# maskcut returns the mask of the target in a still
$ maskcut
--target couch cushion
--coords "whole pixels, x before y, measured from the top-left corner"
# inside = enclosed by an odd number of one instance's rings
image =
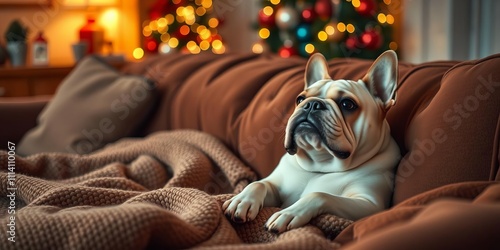
[[[397,142],[403,147],[405,154],[398,167],[395,182],[394,204],[397,204],[415,195],[447,184],[466,181],[495,180],[498,169],[498,134],[500,107],[500,53],[481,60],[461,62],[453,66],[453,62],[430,63],[420,65],[402,79],[402,84],[398,92],[399,102],[388,118],[396,138],[405,138]]]
[[[122,75],[97,57],[87,57],[79,63],[69,76],[62,82],[54,97],[41,113],[38,118],[38,125],[27,133],[19,143],[17,152],[21,155],[28,155],[43,152],[67,152],[83,154],[99,149],[108,143],[129,135],[140,125],[143,119],[153,106],[155,98],[155,85],[143,77]]]

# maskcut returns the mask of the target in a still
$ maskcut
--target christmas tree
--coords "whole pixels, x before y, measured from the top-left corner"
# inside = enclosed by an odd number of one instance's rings
[[[262,9],[258,12],[258,33],[261,40],[254,44],[252,50],[256,53],[261,53],[267,50],[277,53],[283,57],[289,57],[295,55],[306,57],[315,52],[320,52],[328,58],[343,57],[375,58],[387,49],[397,50],[397,43],[392,40],[392,26],[395,21],[393,15],[388,14],[392,0],[266,0],[262,0]]]
[[[144,51],[155,53],[167,53],[176,50],[186,53],[198,54],[202,51],[206,51],[210,50],[214,53],[221,54],[225,52],[225,46],[221,37],[218,33],[217,28],[221,22],[216,17],[212,16],[213,8],[212,0],[157,0],[149,10],[149,19],[143,23]]]

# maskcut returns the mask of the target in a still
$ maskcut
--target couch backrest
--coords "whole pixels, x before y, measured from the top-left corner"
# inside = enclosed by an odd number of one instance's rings
[[[285,123],[293,110],[295,97],[304,88],[303,78],[306,60],[299,58],[284,59],[268,55],[227,55],[221,56],[209,54],[193,55],[172,54],[172,55],[152,57],[141,63],[129,65],[122,70],[126,73],[145,75],[157,81],[162,97],[156,111],[141,131],[140,135],[167,129],[194,129],[207,132],[219,138],[263,177],[272,171],[285,151],[283,145]],[[500,54],[480,61],[462,62],[434,62],[415,65],[400,63],[399,70],[400,79],[396,106],[390,110],[387,118],[391,126],[393,135],[400,146],[403,156],[397,171],[395,182],[394,204],[419,193],[446,184],[462,181],[498,179],[500,88]],[[346,58],[330,60],[330,73],[333,79],[361,79],[373,61]]]

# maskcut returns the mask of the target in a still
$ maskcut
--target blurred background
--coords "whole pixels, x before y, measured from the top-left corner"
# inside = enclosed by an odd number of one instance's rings
[[[140,60],[150,54],[180,52],[193,54],[209,51],[213,53],[237,53],[241,52],[274,53],[284,57],[299,56],[306,57],[313,52],[321,52],[330,57],[350,57],[373,58],[386,49],[395,49],[402,60],[415,63],[436,60],[457,60],[474,59],[500,52],[500,1],[488,0],[291,0],[134,0],[0,0],[0,46],[5,47],[11,38],[8,34],[13,21],[18,20],[27,30],[28,55],[35,53],[31,45],[36,41],[46,42],[49,64],[66,65],[74,63],[76,45],[85,40],[94,45],[92,53],[119,56],[131,61]]]

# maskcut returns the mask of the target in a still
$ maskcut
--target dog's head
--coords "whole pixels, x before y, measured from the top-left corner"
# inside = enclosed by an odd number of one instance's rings
[[[357,81],[347,80],[332,80],[329,75],[327,62],[321,54],[314,54],[307,63],[305,77],[305,89],[297,97],[295,111],[289,119],[286,129],[285,142],[285,148],[289,154],[296,155],[300,165],[306,170],[317,172],[339,172],[355,168],[375,156],[383,145],[387,136],[390,137],[388,125],[385,120],[386,112],[395,104],[395,92],[397,84],[397,57],[394,51],[386,51],[376,60],[362,79]]]

